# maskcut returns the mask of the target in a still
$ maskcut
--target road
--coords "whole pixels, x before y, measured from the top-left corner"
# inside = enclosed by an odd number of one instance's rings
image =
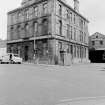
[[[105,64],[92,64],[76,65],[64,67],[62,66],[53,66],[28,64],[23,64],[19,65],[13,64],[1,64],[0,67],[0,105],[52,105],[63,104],[63,105],[67,103],[67,105],[105,105]]]

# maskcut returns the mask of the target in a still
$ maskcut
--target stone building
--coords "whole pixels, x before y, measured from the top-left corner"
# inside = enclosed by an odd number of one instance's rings
[[[7,27],[8,32],[7,37],[7,50],[8,52],[17,53],[22,57],[24,61],[31,61],[29,62],[37,61],[40,63],[58,64],[65,65],[69,65],[72,63],[87,62],[88,60],[88,35],[89,37],[88,28],[88,20],[79,13],[79,2],[78,0],[74,0],[74,9],[67,4],[65,0],[23,0],[20,7],[12,11],[8,12],[8,23]]]
[[[98,32],[94,33],[93,35],[89,36],[89,48],[91,49],[100,50],[102,50],[100,49],[105,50],[105,35],[102,34]]]
[[[104,62],[105,64],[105,35],[102,34],[98,32],[94,33],[93,35],[89,36],[89,58],[91,62],[100,62],[100,63]]]

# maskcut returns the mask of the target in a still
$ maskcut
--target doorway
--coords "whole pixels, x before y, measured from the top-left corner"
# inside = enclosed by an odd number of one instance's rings
[[[64,65],[64,51],[60,51],[60,55],[61,65]]]
[[[24,60],[27,61],[28,61],[28,54],[29,46],[25,46],[24,55]]]

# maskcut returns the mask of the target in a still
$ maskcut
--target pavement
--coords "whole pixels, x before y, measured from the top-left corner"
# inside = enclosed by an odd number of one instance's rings
[[[73,65],[69,66],[65,66],[45,65],[29,64],[23,63],[25,64],[1,64],[0,67],[0,105],[105,105],[105,64],[78,64]]]

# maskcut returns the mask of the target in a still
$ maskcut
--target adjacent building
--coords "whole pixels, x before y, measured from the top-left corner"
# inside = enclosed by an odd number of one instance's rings
[[[98,32],[94,33],[93,35],[89,36],[89,47],[90,49],[101,50],[105,50],[105,35],[102,34]]]
[[[93,35],[89,36],[89,51],[90,49],[89,53],[89,57],[92,62],[105,62],[105,35],[102,34],[98,32],[94,33]]]
[[[58,64],[65,65],[69,65],[72,63],[88,62],[88,35],[89,37],[88,28],[88,23],[89,21],[83,16],[79,13],[79,2],[78,0],[74,0],[74,8],[70,7],[66,2],[65,0],[23,0],[20,7],[16,9],[9,12],[8,13],[8,23],[7,28],[8,32],[7,37],[7,50],[8,52],[17,53],[22,57],[24,61],[28,61],[32,62],[36,61],[39,63]]]

